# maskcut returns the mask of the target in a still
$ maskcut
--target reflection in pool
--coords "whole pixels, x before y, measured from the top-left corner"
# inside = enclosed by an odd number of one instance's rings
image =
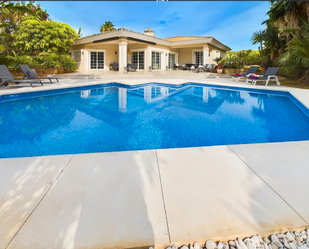
[[[2,133],[0,140],[0,154],[1,158],[101,152],[203,146],[254,143],[309,140],[309,118],[293,101],[288,94],[276,95],[262,92],[231,89],[207,85],[187,84],[181,87],[155,84],[148,84],[141,86],[129,87],[116,84],[104,85],[59,92],[29,94],[24,96],[16,95],[0,100],[0,126]]]

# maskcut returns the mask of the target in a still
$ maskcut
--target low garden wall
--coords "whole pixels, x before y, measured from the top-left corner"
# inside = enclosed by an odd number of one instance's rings
[[[236,73],[244,73],[249,69],[241,68],[242,69],[236,68],[224,68],[223,73],[226,74],[230,74],[232,75]],[[261,70],[257,70],[256,74],[259,75],[263,75],[265,72],[265,70],[263,69]]]

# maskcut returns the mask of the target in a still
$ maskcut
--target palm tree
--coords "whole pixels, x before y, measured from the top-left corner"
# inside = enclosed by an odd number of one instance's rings
[[[263,48],[263,41],[267,40],[266,39],[265,31],[256,31],[258,32],[254,32],[251,38],[251,43],[254,45],[258,43],[260,43],[259,51],[261,52]]]
[[[106,23],[100,26],[100,32],[103,33],[103,32],[111,30],[115,30],[113,23],[109,21],[106,21],[108,22],[104,22]]]
[[[302,20],[309,20],[309,2],[303,1],[271,1],[271,7],[266,14],[270,17],[268,21],[272,23],[273,25],[281,30],[288,28],[300,28]],[[287,39],[287,41],[291,40],[294,36],[296,32],[285,32],[283,36]]]

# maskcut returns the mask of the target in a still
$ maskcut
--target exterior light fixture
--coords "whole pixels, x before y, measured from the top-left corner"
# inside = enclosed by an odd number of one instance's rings
[[[115,51],[115,56],[117,53],[117,51]]]

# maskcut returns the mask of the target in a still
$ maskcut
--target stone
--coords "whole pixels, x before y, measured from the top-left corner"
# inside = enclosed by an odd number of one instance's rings
[[[237,239],[239,240],[237,240],[239,244],[242,249],[248,249],[248,248],[244,242],[239,238]]]
[[[307,235],[305,234],[303,234],[301,235],[304,240],[307,239]]]
[[[309,248],[309,238],[307,238],[306,240],[306,244]]]
[[[264,237],[263,239],[264,241],[267,245],[271,243],[271,242],[268,238]],[[265,245],[264,244],[264,246],[265,246]]]
[[[229,244],[227,242],[223,242],[223,249],[229,249]]]
[[[295,236],[300,236],[300,233],[296,231],[294,232]]]
[[[236,243],[236,248],[238,249],[242,249],[242,248],[238,242],[239,241],[234,242]]]
[[[306,233],[308,237],[309,235],[309,229],[306,229]]]
[[[201,247],[199,243],[198,242],[194,242],[193,247],[195,249],[201,249]]]
[[[247,239],[245,240],[247,248],[250,249],[256,249],[256,245],[250,240],[252,239]]]
[[[278,235],[273,235],[275,234],[271,235],[271,241],[274,242],[280,242],[278,237],[276,236]]]
[[[237,249],[235,247],[231,246],[230,249]]]
[[[297,246],[292,242],[289,243],[291,249],[297,249]]]
[[[178,249],[178,248],[174,243],[172,246],[172,249]]]
[[[303,240],[302,236],[296,236],[295,239],[297,242],[302,242]]]
[[[260,247],[261,245],[260,246],[260,241],[258,237],[258,236],[255,235],[251,237],[251,241],[257,246],[255,247]]]
[[[282,243],[280,241],[278,242],[274,242],[278,248],[283,248],[284,247]]]
[[[269,245],[265,242],[263,243],[264,249],[270,249]]]
[[[271,242],[271,244],[270,244],[272,248],[273,249],[278,249],[279,247],[274,243],[276,242]]]
[[[289,242],[294,240],[294,239],[293,235],[289,232],[287,232],[286,235],[288,237],[286,237]]]
[[[290,247],[286,238],[283,238],[283,244],[286,248],[290,249]]]
[[[217,246],[215,242],[211,240],[207,240],[205,244],[206,249],[217,249]]]
[[[194,249],[192,245],[190,243],[189,248],[190,249]]]
[[[232,240],[228,242],[230,246],[236,247],[236,245],[235,241],[232,241]]]
[[[304,235],[306,235],[306,233],[303,229],[300,233]]]
[[[279,239],[286,238],[286,235],[281,233],[280,233],[278,234],[277,235],[277,236]]]
[[[263,241],[261,236],[258,234],[257,236],[259,240],[260,244],[264,245],[263,244]]]
[[[308,247],[304,245],[303,245],[298,248],[299,249],[308,249]]]
[[[222,242],[218,242],[217,247],[217,249],[223,249],[223,243]]]
[[[166,249],[173,249],[171,247],[167,247]],[[150,248],[149,247],[149,249],[150,249]]]
[[[180,248],[182,249],[189,249],[187,245],[186,247],[185,245]]]

